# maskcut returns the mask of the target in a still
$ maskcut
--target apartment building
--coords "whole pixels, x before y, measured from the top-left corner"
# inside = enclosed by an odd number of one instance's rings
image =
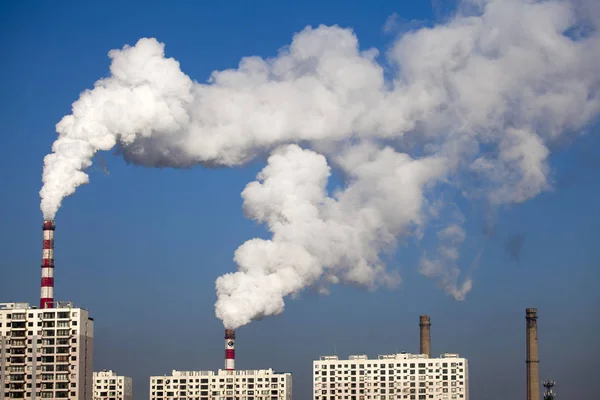
[[[322,356],[319,360],[313,361],[313,400],[390,400],[405,399],[409,400],[452,399],[469,400],[468,383],[468,361],[457,354],[444,354],[437,358],[430,358],[425,354],[403,354],[380,355],[375,359],[370,359],[365,355],[352,355],[346,361],[335,356]]]
[[[94,400],[132,400],[132,377],[118,376],[113,370],[101,370],[103,371],[93,373],[94,389],[94,394],[93,396]]]
[[[280,400],[292,400],[292,373],[276,373],[271,369],[265,370],[236,370],[230,371],[226,370],[210,371],[181,371],[173,370],[171,376],[150,376],[150,400]]]
[[[93,319],[89,317],[87,309],[74,308],[71,302],[55,302],[55,308],[39,309],[35,307],[30,307],[28,303],[0,303],[0,400],[9,399],[51,399],[92,400],[93,330]]]

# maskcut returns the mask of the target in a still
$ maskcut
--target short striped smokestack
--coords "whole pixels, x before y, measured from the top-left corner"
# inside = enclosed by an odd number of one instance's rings
[[[226,329],[225,332],[225,370],[231,371],[235,370],[235,330],[231,329]]]
[[[54,236],[55,224],[53,220],[45,220],[43,224],[43,238],[42,261],[41,295],[40,298],[40,308],[54,308]]]

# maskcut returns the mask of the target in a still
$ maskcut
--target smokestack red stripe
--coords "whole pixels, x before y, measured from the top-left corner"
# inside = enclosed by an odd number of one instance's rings
[[[54,278],[52,277],[43,277],[41,280],[41,286],[44,287],[53,287],[54,285]]]
[[[43,226],[43,230],[55,230],[55,225],[53,220],[46,220],[48,221],[44,221]]]
[[[235,349],[226,349],[225,352],[226,359],[235,359]]]
[[[54,302],[53,298],[41,298],[40,305],[41,308],[53,308],[53,304]]]

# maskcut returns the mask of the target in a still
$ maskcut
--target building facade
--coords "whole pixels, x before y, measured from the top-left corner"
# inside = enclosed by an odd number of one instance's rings
[[[211,371],[181,371],[173,370],[171,376],[150,376],[150,400],[280,400],[292,400],[292,373],[276,373],[271,369],[265,370],[237,370],[229,371],[225,370]]]
[[[340,359],[336,356],[323,356],[318,360],[313,362],[313,400],[395,400],[400,399],[407,400],[452,399],[469,400],[468,383],[468,361],[457,354],[444,354],[437,358],[430,358],[424,354],[403,354],[381,355],[376,359],[370,359],[365,355],[354,355],[345,360]]]
[[[132,377],[118,376],[113,370],[104,370],[102,371],[93,373],[94,389],[94,394],[93,396],[94,400],[132,400]]]
[[[89,317],[87,309],[74,308],[70,302],[55,302],[55,308],[39,309],[35,307],[30,307],[28,303],[0,303],[0,400],[11,399],[53,399],[92,400],[93,386],[92,380],[93,356],[93,319]]]

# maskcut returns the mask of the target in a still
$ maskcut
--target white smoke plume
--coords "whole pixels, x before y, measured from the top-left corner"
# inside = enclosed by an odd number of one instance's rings
[[[336,26],[307,27],[273,58],[243,57],[237,69],[213,72],[207,84],[195,82],[181,71],[177,61],[165,57],[164,45],[151,38],[140,39],[135,46],[109,51],[111,76],[98,81],[73,104],[72,112],[57,124],[58,137],[44,163],[41,209],[46,219],[53,219],[64,198],[89,181],[86,171],[97,151],[116,149],[128,160],[147,167],[241,166],[259,154],[271,153],[266,167],[242,193],[246,215],[267,225],[273,236],[270,240],[252,239],[240,246],[234,255],[239,271],[218,278],[216,312],[227,328],[236,328],[258,318],[283,312],[285,296],[297,294],[308,286],[345,282],[373,287],[397,283],[400,277],[388,269],[379,257],[409,235],[421,237],[431,219],[441,215],[449,203],[441,193],[457,189],[468,198],[482,198],[494,205],[526,201],[552,186],[548,157],[553,144],[566,135],[579,135],[600,113],[600,8],[595,1],[473,0],[463,2],[455,16],[442,24],[402,33],[383,56],[375,49],[361,50],[353,31]],[[460,244],[465,238],[461,218],[451,218],[438,234],[440,244],[435,257],[423,255],[420,272],[435,279],[456,299],[464,299],[473,284],[468,273],[461,279],[458,264]],[[333,193],[326,191],[332,167],[345,178],[345,185]]]

